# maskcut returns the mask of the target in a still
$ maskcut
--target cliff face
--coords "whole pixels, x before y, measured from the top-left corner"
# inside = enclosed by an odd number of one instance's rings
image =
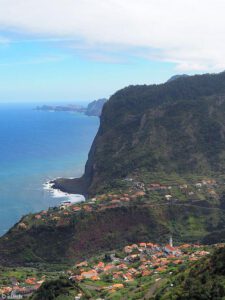
[[[168,173],[175,172],[181,174],[191,173],[204,174],[211,172],[224,172],[225,166],[225,72],[215,75],[204,75],[184,77],[159,85],[130,86],[114,94],[104,106],[99,130],[89,154],[84,176],[78,180],[60,180],[56,182],[56,186],[71,192],[86,192],[94,194],[108,188],[116,180],[144,170],[153,173],[158,171]]]
[[[102,99],[96,100],[88,104],[87,108],[86,109],[85,114],[89,116],[96,116],[100,117],[104,105],[107,101],[108,100],[104,98]]]

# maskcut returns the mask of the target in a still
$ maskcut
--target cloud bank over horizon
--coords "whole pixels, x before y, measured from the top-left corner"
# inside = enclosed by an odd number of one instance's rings
[[[224,12],[225,8],[225,0],[174,0],[170,1],[166,0],[50,0],[0,0],[0,45],[16,42],[22,42],[27,39],[60,43],[72,49],[78,49],[91,59],[104,61],[104,59],[115,63],[121,59],[117,55],[122,52],[145,59],[173,63],[178,72],[208,72],[221,71],[225,69],[225,62],[224,58],[225,46],[224,40],[225,32]]]

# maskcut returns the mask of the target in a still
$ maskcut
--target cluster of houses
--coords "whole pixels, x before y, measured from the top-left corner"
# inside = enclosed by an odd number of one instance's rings
[[[11,284],[6,286],[1,286],[0,289],[0,295],[4,295],[5,298],[2,299],[21,299],[25,297],[27,297],[31,295],[37,290],[38,290],[45,280],[45,276],[44,276],[40,279],[38,279],[34,277],[29,277],[22,282],[23,281],[19,281],[14,278],[12,280]]]
[[[36,223],[54,221],[57,226],[65,225],[65,222],[69,221],[69,216],[83,212],[102,211],[115,208],[122,206],[128,206],[137,200],[140,200],[147,203],[155,197],[151,198],[151,193],[159,192],[161,199],[167,203],[174,203],[180,200],[175,197],[176,191],[173,189],[179,189],[183,195],[186,195],[189,200],[193,198],[192,196],[196,196],[199,191],[203,191],[212,197],[217,197],[219,192],[215,189],[220,185],[213,179],[202,180],[196,183],[184,184],[175,184],[167,185],[155,182],[146,184],[136,181],[129,177],[126,181],[131,182],[132,186],[125,192],[103,194],[87,200],[81,195],[75,195],[68,201],[63,201],[59,207],[43,211],[33,216],[33,221],[31,222],[24,220],[21,221],[17,226],[19,230],[25,230],[34,222]],[[76,202],[80,199],[79,203]]]
[[[138,199],[144,199],[144,201],[148,201],[149,197],[151,198],[151,192],[159,192],[163,199],[168,202],[171,201],[175,202],[178,201],[173,194],[174,188],[177,188],[182,191],[185,195],[192,196],[196,193],[195,192],[203,190],[204,187],[207,193],[211,196],[217,196],[216,188],[218,184],[214,179],[202,180],[198,182],[190,184],[180,184],[167,185],[159,183],[150,183],[147,185],[141,182],[137,182],[130,178],[129,181],[136,186],[135,188],[131,188],[127,190],[127,192],[115,194],[111,193],[99,195],[91,199],[86,200],[82,195],[73,195],[74,197],[69,201],[63,201],[59,207],[54,210],[43,211],[33,216],[34,222],[49,221],[55,221],[57,225],[64,224],[63,218],[69,217],[72,214],[80,213],[81,211],[85,212],[100,211],[107,209],[115,208],[121,206],[127,206],[134,201]],[[22,230],[26,230],[28,225],[26,222],[20,222],[17,227]],[[76,203],[79,198],[81,201],[80,203]]]
[[[72,269],[67,271],[70,280],[82,283],[104,281],[106,276],[110,276],[110,284],[98,285],[97,290],[102,291],[107,291],[107,293],[113,293],[118,290],[124,288],[127,282],[131,282],[138,278],[155,276],[155,282],[164,273],[171,273],[171,268],[181,265],[185,263],[198,260],[202,257],[209,254],[201,245],[183,244],[174,248],[172,238],[170,238],[168,245],[161,245],[150,242],[143,242],[136,244],[128,245],[123,248],[119,256],[115,253],[106,254],[104,257],[83,261],[75,265]],[[43,276],[38,279],[34,277],[27,277],[23,282],[15,279],[12,280],[11,285],[0,287],[0,294],[5,295],[12,296],[16,299],[26,298],[36,291],[47,278]],[[75,299],[79,299],[83,296],[81,292]]]
[[[183,264],[184,262],[197,260],[203,256],[208,255],[208,251],[201,250],[201,246],[197,245],[184,244],[178,247],[174,247],[172,243],[172,239],[170,239],[170,243],[164,246],[149,242],[150,243],[142,243],[125,246],[123,250],[124,258],[118,258],[115,254],[107,255],[107,260],[102,259],[95,263],[84,261],[76,265],[74,275],[72,270],[70,270],[70,280],[81,281],[89,280],[93,281],[104,280],[104,275],[111,275],[112,280],[120,284],[124,282],[132,281],[136,278],[144,276],[151,276],[163,272],[167,272],[171,267]]]

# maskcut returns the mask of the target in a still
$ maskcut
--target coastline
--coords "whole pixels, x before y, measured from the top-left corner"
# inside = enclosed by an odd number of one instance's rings
[[[55,179],[47,181],[47,182],[43,184],[43,188],[44,190],[49,192],[51,196],[51,197],[56,198],[65,198],[69,201],[73,202],[74,203],[79,203],[83,201],[76,201],[75,198],[76,198],[75,195],[79,193],[75,192],[77,193],[70,193],[66,191],[63,191],[55,186],[55,182],[58,180],[60,180],[60,178],[55,178]],[[70,180],[74,180],[76,178],[70,178]]]
[[[82,177],[78,178],[57,178],[55,179],[50,181],[51,185],[51,188],[59,191],[66,194],[81,194],[85,196],[85,198],[88,194],[88,185],[83,175]]]

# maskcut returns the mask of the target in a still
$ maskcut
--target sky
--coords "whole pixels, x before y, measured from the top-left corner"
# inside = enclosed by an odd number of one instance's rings
[[[42,103],[59,102],[85,102],[104,97],[109,97],[119,89],[132,84],[149,84],[165,82],[169,78],[175,74],[197,74],[223,71],[225,67],[224,55],[225,51],[225,21],[224,17],[225,5],[225,0],[95,0],[0,0],[0,102],[38,102]]]

